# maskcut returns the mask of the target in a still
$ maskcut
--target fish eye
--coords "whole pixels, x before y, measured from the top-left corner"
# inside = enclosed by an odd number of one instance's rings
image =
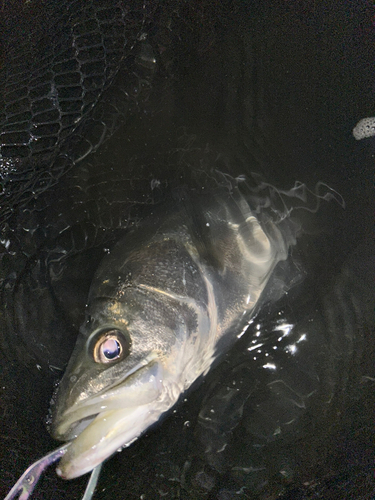
[[[120,330],[113,329],[102,333],[97,337],[95,338],[92,351],[93,353],[94,361],[98,363],[107,364],[112,363],[121,359],[125,356],[129,354],[130,343],[129,342]]]

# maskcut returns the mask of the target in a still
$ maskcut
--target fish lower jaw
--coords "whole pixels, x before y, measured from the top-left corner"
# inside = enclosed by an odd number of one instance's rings
[[[158,421],[160,417],[171,406],[155,408],[155,403],[154,402],[136,408],[128,409],[122,409],[102,412],[72,441],[66,453],[61,460],[56,470],[57,474],[64,479],[72,479],[88,473],[98,465],[107,459],[115,453],[129,446],[144,432],[152,425]]]

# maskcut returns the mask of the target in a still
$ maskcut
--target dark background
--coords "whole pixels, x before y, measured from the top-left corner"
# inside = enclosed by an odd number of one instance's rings
[[[356,142],[351,133],[358,120],[374,114],[374,14],[371,2],[167,2],[163,3],[73,2],[56,6],[55,2],[10,3],[3,7],[1,23],[1,212],[2,216],[0,396],[0,495],[4,496],[23,471],[33,462],[57,446],[47,433],[45,419],[54,385],[66,365],[82,318],[89,281],[104,252],[131,226],[148,214],[154,203],[161,203],[177,191],[209,186],[211,167],[234,175],[259,172],[278,189],[290,189],[297,179],[313,189],[322,180],[341,194],[347,206],[344,210],[334,203],[323,205],[299,251],[307,275],[304,285],[279,304],[264,311],[259,318],[269,350],[275,341],[272,332],[279,313],[294,324],[296,333],[307,330],[309,339],[296,366],[274,356],[285,375],[312,378],[308,360],[322,377],[317,396],[308,400],[306,415],[284,438],[266,445],[263,453],[253,452],[252,415],[258,416],[248,395],[267,401],[263,378],[256,379],[257,367],[245,368],[251,360],[245,352],[254,332],[250,331],[205,381],[159,426],[105,464],[95,498],[193,499],[276,498],[370,499],[375,495],[373,412],[374,405],[373,180],[374,138]],[[34,498],[81,499],[87,477],[68,482],[60,481],[51,468],[37,487]],[[198,414],[217,404],[218,424],[210,433],[203,430]],[[233,380],[244,388],[226,405],[222,394]],[[227,445],[225,453],[214,452],[220,436]],[[278,420],[277,408],[270,406],[269,418]],[[261,473],[238,471],[260,465]],[[69,73],[58,66],[68,60]],[[61,81],[61,90],[52,92]]]

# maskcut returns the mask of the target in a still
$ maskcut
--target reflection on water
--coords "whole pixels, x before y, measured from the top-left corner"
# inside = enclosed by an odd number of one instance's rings
[[[373,288],[372,187],[371,138],[356,142],[351,130],[363,116],[371,116],[371,35],[366,9],[353,7],[352,17],[343,9],[307,2],[293,8],[273,2],[247,8],[237,3],[213,13],[205,3],[202,11],[180,7],[178,14],[157,18],[167,28],[149,38],[161,68],[151,79],[154,92],[145,104],[140,97],[133,121],[119,121],[117,131],[100,149],[70,170],[60,183],[19,212],[3,239],[2,281],[1,394],[1,495],[5,493],[29,464],[55,447],[44,425],[54,381],[63,372],[82,320],[90,280],[102,257],[124,233],[151,211],[153,205],[177,192],[206,187],[212,181],[211,166],[235,176],[259,172],[265,180],[286,191],[298,179],[311,187],[324,180],[345,198],[346,210],[330,202],[314,214],[306,214],[302,224],[308,234],[296,248],[296,259],[304,279],[282,295],[279,301],[265,306],[223,360],[159,426],[105,464],[95,498],[183,498],[187,499],[276,498],[371,498],[375,488],[372,472],[374,455],[372,421],[374,398]],[[86,479],[61,482],[52,470],[35,493],[35,498],[81,498]],[[137,61],[149,67],[152,60],[148,46],[138,52]],[[210,18],[201,31],[203,16]]]

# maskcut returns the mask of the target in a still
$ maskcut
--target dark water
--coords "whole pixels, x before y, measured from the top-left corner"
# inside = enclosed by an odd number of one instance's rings
[[[191,499],[276,498],[370,499],[375,496],[373,411],[375,400],[373,180],[374,140],[356,142],[350,131],[361,118],[373,115],[373,81],[374,37],[370,6],[306,2],[295,5],[276,2],[173,5],[170,1],[149,27],[149,39],[139,43],[132,68],[134,80],[131,113],[117,115],[116,132],[93,153],[74,165],[62,178],[38,197],[17,210],[3,239],[2,278],[1,399],[0,495],[4,495],[29,464],[57,446],[48,435],[44,424],[54,383],[64,369],[82,318],[90,278],[103,254],[131,226],[149,213],[153,204],[203,186],[209,191],[212,167],[235,176],[257,172],[279,189],[289,189],[297,179],[312,188],[322,180],[344,197],[345,210],[334,202],[322,204],[317,214],[302,216],[307,232],[295,251],[305,279],[275,304],[265,307],[238,343],[196,390],[191,392],[163,422],[105,465],[95,498]],[[51,470],[40,483],[34,498],[80,499],[85,486],[86,478],[63,483]],[[103,109],[116,108],[119,98],[114,91],[104,94],[99,104]],[[120,73],[112,87],[129,89],[129,81]]]

